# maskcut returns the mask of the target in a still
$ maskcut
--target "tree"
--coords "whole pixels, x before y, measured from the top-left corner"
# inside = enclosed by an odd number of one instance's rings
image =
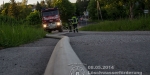
[[[127,14],[131,20],[135,17],[139,15],[139,14],[143,14],[143,10],[146,9],[150,9],[149,7],[150,5],[149,6],[150,1],[148,0],[121,0],[126,8]]]
[[[42,7],[38,1],[37,0],[36,9],[37,11],[41,11]]]
[[[138,0],[125,0],[125,4],[126,2],[129,6],[129,17],[132,21],[134,15],[133,8],[134,10],[135,2]]]
[[[42,8],[45,8],[46,7],[45,2],[46,1],[41,1],[40,4]]]
[[[139,14],[143,14],[143,10],[150,10],[150,0],[90,0],[90,3],[88,4],[88,8],[90,16],[92,19],[96,19],[96,16],[98,16],[96,9],[96,3],[94,2],[98,1],[100,2],[100,6],[102,11],[103,18],[108,19],[114,19],[127,18],[131,19],[131,20],[138,17],[139,16],[141,15]],[[80,2],[78,2],[76,8],[77,6],[77,11],[80,11],[79,3],[81,3],[80,5],[84,4]]]
[[[150,0],[140,0],[139,2],[144,4],[144,9],[149,9],[150,11]]]
[[[57,4],[62,0],[52,0],[51,3],[52,1],[51,5],[52,3],[52,7],[56,7],[56,3]]]
[[[106,11],[107,15],[108,16],[104,15],[104,16],[108,18],[106,19],[114,19],[112,20],[122,18],[126,16],[125,13],[126,15],[126,11],[123,6],[123,2],[120,0],[108,0],[110,1],[106,0],[109,2],[103,2],[105,1],[101,0],[102,5],[103,3],[102,9]]]
[[[102,6],[103,9],[107,11],[108,17],[108,18],[112,17],[110,18],[115,19],[116,17],[116,19],[124,17],[127,15],[129,15],[129,18],[132,19],[133,19],[135,7],[135,3],[140,0],[106,0],[108,1],[104,0],[98,0],[105,5]]]
[[[31,14],[27,16],[26,19],[27,20],[29,24],[34,25],[41,23],[40,12],[36,10],[35,11],[30,13]]]
[[[52,7],[52,1],[50,0],[46,0],[47,6],[48,8]]]
[[[2,15],[8,15],[8,11],[10,3],[5,3],[3,6],[3,8],[1,12]]]
[[[72,3],[67,0],[54,0],[53,3],[54,1],[53,6],[54,7],[58,7],[60,11],[61,15],[61,18],[63,22],[67,22],[67,20],[71,18],[72,14],[75,13],[75,6],[74,8],[73,4],[70,4]]]
[[[22,0],[22,5],[27,5],[28,1],[29,0]]]
[[[83,12],[86,11],[89,1],[90,0],[83,0],[85,1],[81,0],[77,0],[76,3],[76,11],[78,15],[83,15]]]
[[[20,20],[21,19],[25,19],[27,15],[28,16],[30,13],[31,11],[32,13],[32,7],[31,6],[21,5],[22,6],[18,6],[19,12],[18,16]]]
[[[88,5],[88,9],[90,18],[92,19],[96,19],[98,15],[97,12],[97,8],[96,10],[97,6],[96,4],[97,4],[95,0],[90,0],[89,4]]]
[[[7,15],[8,11],[7,8],[4,8],[1,12],[2,15]]]
[[[18,16],[19,12],[18,7],[15,1],[16,0],[11,0],[11,4],[9,5],[8,14],[9,16],[14,18],[18,18]]]

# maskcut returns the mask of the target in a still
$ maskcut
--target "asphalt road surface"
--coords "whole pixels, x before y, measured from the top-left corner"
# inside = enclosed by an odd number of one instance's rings
[[[42,39],[41,39],[32,43],[26,44],[19,47],[9,48],[1,50],[0,51],[0,75],[43,75],[43,74],[45,70],[50,57],[55,46],[59,40],[60,39],[44,38]]]
[[[78,56],[85,65],[91,75],[103,75],[101,74],[92,74],[92,72],[98,73],[99,71],[106,72],[110,72],[110,71],[114,72],[119,71],[140,72],[144,73],[141,75],[150,75],[150,32],[141,32],[137,31],[139,32],[89,32],[69,33],[65,34],[70,37],[71,43],[71,45]],[[6,49],[0,50],[0,75],[41,75],[43,74],[53,50],[56,44],[59,40],[60,39],[44,38],[29,44],[23,45],[19,47],[10,48]],[[140,75],[138,74],[127,74],[130,75]],[[112,74],[115,75],[124,75],[122,74]],[[105,75],[110,75],[108,74],[102,74]]]
[[[85,65],[91,75],[102,75],[102,74],[98,74],[99,71],[104,72],[116,72],[120,71],[125,72],[133,72],[144,73],[141,75],[150,75],[150,32],[142,32],[139,31],[135,32],[87,32],[71,33],[65,34],[70,37],[71,43],[71,45],[78,56]],[[115,75],[126,75],[124,74],[112,74]],[[130,75],[140,75],[138,74],[127,74]],[[110,75],[108,74],[103,74],[105,75]],[[95,74],[94,73],[95,71]]]

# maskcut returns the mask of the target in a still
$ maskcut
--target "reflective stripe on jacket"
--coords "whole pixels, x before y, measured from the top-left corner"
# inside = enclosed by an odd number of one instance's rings
[[[78,18],[75,16],[73,16],[72,19],[72,24],[78,24]]]

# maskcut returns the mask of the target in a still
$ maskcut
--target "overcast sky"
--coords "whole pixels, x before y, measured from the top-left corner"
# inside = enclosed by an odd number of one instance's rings
[[[28,4],[34,4],[35,3],[36,5],[37,1],[39,1],[40,3],[41,0],[28,0]],[[0,0],[0,5],[3,4],[3,2],[4,1],[4,3],[11,2],[9,1],[11,0]],[[75,0],[70,0],[70,2],[75,3],[77,1]],[[17,2],[21,2],[23,0],[14,0]]]

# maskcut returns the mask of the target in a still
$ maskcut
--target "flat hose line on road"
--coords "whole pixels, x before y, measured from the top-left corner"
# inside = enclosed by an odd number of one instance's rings
[[[56,45],[52,54],[46,68],[44,75],[81,75],[79,74],[86,75],[90,75],[85,67],[84,64],[83,65],[81,61],[78,57],[72,48],[70,44],[70,40],[69,37],[65,36],[55,35],[47,34],[46,37],[55,38],[60,39],[60,40]]]

